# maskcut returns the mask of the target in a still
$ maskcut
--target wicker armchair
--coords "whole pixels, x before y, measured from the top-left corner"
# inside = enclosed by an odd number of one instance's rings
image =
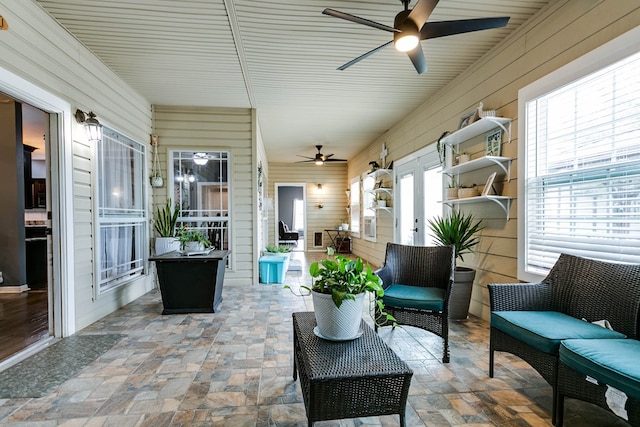
[[[576,318],[578,326],[584,328],[581,318],[590,322],[608,319],[614,331],[633,338],[638,336],[640,321],[640,266],[608,263],[569,255],[562,253],[545,279],[541,283],[488,284],[492,318],[490,333],[489,377],[494,377],[494,351],[502,351],[512,353],[530,364],[553,388],[552,422],[556,423],[558,400],[557,392],[559,359],[558,348],[562,340],[577,337],[571,335],[575,331],[557,325],[551,333],[553,339],[547,339],[549,345],[545,351],[526,343],[518,336],[507,333],[495,326],[497,312],[522,312],[525,316],[537,312],[566,315]],[[577,338],[599,338],[595,336],[612,332],[596,326],[593,331],[584,332]]]
[[[385,293],[383,300],[386,312],[394,316],[398,324],[417,327],[438,335],[443,339],[443,363],[449,363],[448,330],[448,310],[452,284],[455,258],[453,246],[437,246],[433,247],[417,246],[409,246],[387,243],[384,266],[375,272],[382,280]],[[387,323],[380,326],[385,326],[391,323]]]

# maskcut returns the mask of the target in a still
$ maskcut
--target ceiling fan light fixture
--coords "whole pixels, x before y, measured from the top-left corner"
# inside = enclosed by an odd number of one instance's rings
[[[418,44],[420,40],[419,36],[419,32],[416,25],[410,19],[406,19],[403,23],[398,26],[400,32],[394,33],[394,45],[397,50],[401,52],[407,52],[413,50]]]
[[[320,166],[324,164],[324,161],[321,159],[316,159],[315,161],[315,165],[316,165]]]
[[[202,152],[195,152],[192,159],[195,164],[200,166],[205,165],[208,161],[209,160],[207,154]]]

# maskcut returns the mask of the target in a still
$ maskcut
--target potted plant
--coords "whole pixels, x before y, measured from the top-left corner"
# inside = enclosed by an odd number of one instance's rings
[[[453,244],[457,260],[463,261],[464,254],[473,252],[473,248],[479,243],[479,236],[476,234],[484,228],[480,219],[476,221],[471,213],[465,214],[458,211],[453,211],[449,215],[428,220],[429,225],[438,244],[447,246]],[[454,281],[450,300],[449,313],[450,319],[459,320],[467,318],[473,283],[476,271],[470,268],[456,266],[454,273]]]
[[[384,294],[380,278],[374,274],[369,265],[365,266],[361,259],[352,260],[338,254],[334,260],[328,259],[310,264],[309,272],[314,281],[311,288],[304,286],[300,287],[310,291],[312,295],[317,326],[316,334],[322,338],[338,341],[356,339],[359,335],[359,329],[361,324],[362,308],[365,292],[369,291],[373,293],[379,311],[390,320],[394,319],[385,313],[381,298]]]
[[[184,227],[178,231],[178,239],[180,243],[181,248],[184,252],[193,254],[194,253],[204,252],[207,248],[211,246],[211,243],[207,237],[201,232],[196,230],[192,230]]]
[[[180,250],[180,244],[178,240],[175,236],[175,228],[179,213],[179,208],[178,204],[172,205],[171,200],[167,198],[165,205],[157,209],[154,223],[154,227],[159,236],[155,240],[155,249],[156,255],[161,255],[170,252]]]
[[[292,252],[291,246],[287,245],[267,245],[264,250],[263,256],[280,256],[284,258],[284,271],[287,272]]]

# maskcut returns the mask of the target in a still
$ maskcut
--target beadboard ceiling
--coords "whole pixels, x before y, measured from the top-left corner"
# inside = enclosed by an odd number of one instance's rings
[[[335,70],[338,66],[390,40],[390,33],[323,15],[322,10],[328,7],[392,26],[394,16],[403,9],[399,0],[308,0],[302,1],[258,0],[36,0],[62,25],[135,89],[155,105],[172,105],[255,108],[269,161],[300,161],[296,154],[314,156],[316,144],[324,145],[323,153],[335,153],[336,158],[351,158],[463,71],[546,4],[549,0],[441,0],[428,21],[505,16],[511,17],[508,27],[423,41],[422,45],[429,68],[427,73],[418,76],[407,56],[389,47],[343,71]]]

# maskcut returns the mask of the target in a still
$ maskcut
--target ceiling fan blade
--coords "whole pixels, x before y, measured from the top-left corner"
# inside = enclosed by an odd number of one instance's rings
[[[435,38],[476,31],[503,27],[507,25],[510,17],[495,17],[493,18],[483,18],[459,20],[432,22],[425,23],[420,32],[420,39],[422,40]]]
[[[417,27],[417,28],[421,28],[433,11],[438,3],[439,0],[419,0],[406,18],[413,20]]]
[[[326,159],[325,162],[345,162],[348,160],[344,159],[336,159],[330,158],[332,159]]]
[[[325,160],[333,156],[334,156],[333,152],[332,154],[324,155],[323,157]]]
[[[334,10],[335,9],[325,8],[322,13],[328,15],[343,19],[352,22],[357,23],[390,32],[399,32],[392,27],[359,17],[346,13]]]
[[[366,58],[376,52],[392,44],[393,42],[394,41],[390,41],[386,43],[352,60],[337,68],[339,70],[344,70],[349,67]]]
[[[407,52],[407,53],[415,68],[418,74],[421,74],[427,71],[427,66],[425,57],[422,48],[423,47],[419,44],[412,50]]]
[[[315,162],[315,160],[313,159],[309,160],[299,161],[296,161],[296,163],[302,163],[311,162]]]
[[[300,157],[313,160],[316,158],[313,157],[306,156],[302,155],[298,155],[296,156]]]

